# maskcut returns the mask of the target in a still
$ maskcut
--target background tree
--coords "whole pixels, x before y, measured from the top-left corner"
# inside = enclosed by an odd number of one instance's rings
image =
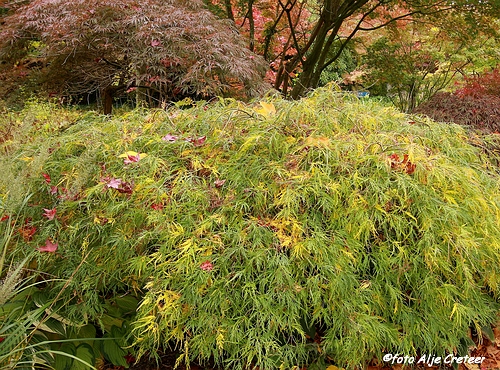
[[[450,37],[445,30],[419,23],[396,22],[393,26],[386,29],[382,37],[371,43],[364,54],[364,69],[366,73],[363,77],[364,84],[372,86],[371,90],[372,94],[386,96],[402,111],[409,112],[416,108],[420,103],[427,100],[438,91],[446,87],[457,74],[464,73],[465,67],[474,61],[467,51],[488,40],[484,39],[473,40],[470,36],[466,38]]]
[[[323,71],[339,57],[350,40],[361,31],[373,31],[393,23],[398,20],[405,19],[412,21],[423,20],[427,23],[441,22],[443,18],[452,17],[456,19],[458,14],[467,13],[469,23],[460,22],[460,25],[468,29],[477,27],[485,21],[488,15],[499,14],[493,3],[485,2],[474,4],[470,2],[422,1],[405,2],[401,1],[369,1],[365,0],[353,1],[336,1],[324,0],[319,7],[318,19],[307,42],[302,49],[290,62],[292,66],[301,66],[302,72],[294,85],[291,96],[295,98],[299,96],[308,89],[317,86]],[[335,42],[339,45],[333,57],[328,57]],[[473,19],[483,21],[473,24]]]
[[[321,74],[337,61],[351,41],[361,33],[376,31],[399,20],[406,20],[410,22],[423,22],[428,25],[436,25],[444,31],[473,35],[479,31],[484,32],[496,31],[492,19],[500,15],[500,5],[498,0],[488,1],[464,0],[458,1],[416,0],[418,1],[372,0],[337,1],[331,0],[283,0],[272,2],[263,0],[258,2],[252,1],[253,9],[261,8],[273,9],[268,14],[264,29],[264,50],[262,54],[270,63],[274,63],[274,85],[286,95],[297,98],[310,89],[317,87],[321,82]],[[233,1],[233,9],[244,6],[248,1]],[[222,8],[221,1],[211,0],[214,4],[219,3]],[[275,45],[278,50],[274,51],[270,45]]]
[[[266,68],[264,60],[247,49],[244,41],[230,22],[218,19],[198,0],[191,1],[175,0],[118,1],[78,0],[69,2],[62,0],[36,0],[13,9],[13,14],[4,19],[4,28],[0,34],[2,41],[0,55],[5,67],[10,69],[31,54],[44,61],[41,75],[47,88],[61,94],[77,95],[99,92],[103,93],[105,112],[110,114],[112,99],[118,91],[132,91],[136,89],[145,93],[148,99],[158,102],[189,96],[204,98],[216,95],[236,95],[240,97],[254,96],[267,88],[263,81]]]

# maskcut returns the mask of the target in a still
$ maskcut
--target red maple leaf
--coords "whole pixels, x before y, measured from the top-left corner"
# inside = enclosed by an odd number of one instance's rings
[[[214,184],[216,188],[220,188],[221,187],[225,184],[226,180],[224,180],[218,179],[214,181]]]
[[[416,168],[416,165],[414,163],[408,162],[406,163],[405,172],[410,175],[414,173]]]
[[[393,154],[389,156],[389,157],[391,161],[391,168],[396,170],[400,170],[405,172],[410,175],[414,173],[416,168],[416,165],[409,160],[409,156],[408,154],[404,154],[403,158],[401,161],[400,158],[397,154]]]
[[[205,271],[211,271],[213,269],[213,265],[210,261],[206,260],[208,261],[203,262],[200,266],[201,269]]]
[[[107,181],[106,187],[111,188],[118,189],[122,184],[122,180],[118,178],[112,178]]]
[[[50,239],[47,239],[44,246],[37,248],[38,251],[43,252],[55,253],[56,252],[58,248],[58,244],[57,243],[53,243]]]
[[[169,134],[168,134],[163,137],[162,138],[163,141],[170,142],[175,142],[178,138],[177,136]]]
[[[114,178],[104,177],[106,178],[101,178],[101,181],[105,182],[107,188],[112,188],[117,190],[117,191],[121,193],[132,194],[133,190],[133,183],[124,181],[118,178]]]
[[[133,190],[133,183],[129,182],[122,182],[119,188],[116,189],[118,192],[128,194],[132,194]]]
[[[20,234],[25,241],[31,241],[33,237],[37,230],[38,229],[34,226],[25,225],[24,227],[18,229],[19,234]]]
[[[153,210],[162,210],[164,207],[164,205],[160,203],[155,203],[150,206]]]
[[[50,175],[46,173],[42,173],[42,175],[44,178],[47,184],[51,183],[51,179]]]
[[[400,159],[398,155],[394,153],[388,157],[391,159],[391,168],[395,169],[396,168],[398,167]]]
[[[206,140],[206,136],[201,136],[203,137],[194,138],[188,137],[186,140],[186,141],[191,143],[196,147],[202,146],[205,142]]]
[[[138,162],[141,159],[140,154],[140,153],[135,154],[137,155],[127,155],[127,158],[124,159],[124,164],[129,164]]]
[[[53,220],[55,218],[56,212],[56,208],[50,209],[45,209],[44,207],[43,211],[44,209],[43,217],[45,217],[49,220]]]

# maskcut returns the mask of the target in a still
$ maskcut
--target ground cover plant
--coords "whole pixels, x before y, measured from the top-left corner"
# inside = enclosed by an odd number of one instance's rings
[[[46,104],[30,104],[21,113],[2,116],[2,126],[11,125],[10,139],[2,144],[0,191],[2,199],[2,227],[15,215],[20,222],[8,245],[8,260],[19,261],[36,250],[29,267],[69,283],[62,292],[62,282],[47,282],[43,287],[48,298],[60,293],[65,305],[58,314],[72,322],[94,325],[97,335],[123,337],[123,352],[112,352],[123,360],[155,355],[162,348],[175,347],[182,353],[177,362],[212,361],[224,368],[291,369],[295,366],[322,369],[330,365],[348,368],[360,367],[388,352],[409,354],[467,354],[471,334],[481,336],[497,318],[500,271],[500,200],[498,170],[458,125],[442,125],[425,118],[409,116],[375,102],[343,94],[331,88],[323,88],[302,100],[290,102],[274,96],[249,105],[225,98],[208,103],[185,100],[166,110],[138,110],[117,112],[114,118],[65,110]],[[139,300],[138,308],[121,320],[118,316],[121,299]],[[18,211],[27,194],[32,196],[23,212]]]

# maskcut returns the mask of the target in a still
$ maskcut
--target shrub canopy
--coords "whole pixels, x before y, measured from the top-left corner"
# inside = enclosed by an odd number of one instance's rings
[[[4,18],[1,34],[0,58],[5,61],[9,73],[15,74],[26,57],[38,58],[39,64],[30,60],[31,67],[25,70],[25,74],[38,68],[49,92],[80,96],[105,90],[114,92],[137,88],[141,89],[159,102],[184,96],[208,97],[217,95],[254,96],[267,88],[263,81],[266,65],[263,59],[247,50],[244,42],[231,22],[219,19],[206,9],[200,0],[150,0],[138,2],[134,0],[117,1],[81,0],[74,1],[54,0],[35,0],[14,8],[11,15]]]
[[[409,354],[454,352],[465,355],[470,344],[469,327],[481,335],[482,329],[496,320],[500,287],[500,201],[498,173],[476,147],[470,145],[464,129],[456,125],[441,125],[426,119],[411,117],[368,100],[361,101],[323,88],[303,100],[291,102],[272,97],[254,106],[222,99],[212,105],[197,103],[193,108],[148,112],[137,110],[107,120],[93,114],[62,114],[52,106],[33,106],[17,118],[24,126],[39,125],[35,136],[22,144],[4,144],[0,190],[5,214],[18,214],[22,223],[9,251],[13,260],[38,247],[40,252],[32,265],[49,275],[71,280],[61,299],[71,303],[60,313],[78,322],[102,320],[109,308],[103,304],[103,297],[137,295],[142,300],[129,332],[136,343],[130,349],[140,356],[171,344],[183,352],[180,361],[213,359],[227,368],[279,368],[328,363],[351,368],[387,352]],[[26,193],[34,193],[25,212],[17,212]],[[48,294],[57,294],[61,287],[47,282]],[[13,143],[24,140],[20,133],[13,135]]]

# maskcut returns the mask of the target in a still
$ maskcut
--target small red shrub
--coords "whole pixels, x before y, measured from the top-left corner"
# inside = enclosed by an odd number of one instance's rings
[[[489,132],[500,132],[500,73],[499,68],[481,75],[466,78],[464,85],[453,93],[449,93],[441,92],[436,94],[428,101],[420,105],[414,112],[427,115],[437,121],[452,122],[462,125],[469,126]]]

